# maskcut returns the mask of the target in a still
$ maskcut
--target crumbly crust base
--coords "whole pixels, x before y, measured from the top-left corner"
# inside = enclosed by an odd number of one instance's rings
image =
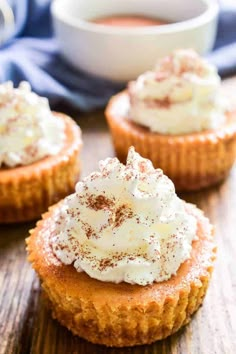
[[[38,222],[35,229],[30,232],[31,236],[26,240],[29,259],[41,279],[42,287],[52,310],[53,317],[77,335],[86,339],[91,342],[108,346],[121,347],[148,344],[166,337],[174,333],[190,321],[192,315],[200,306],[205,295],[212,272],[216,249],[213,237],[212,229],[207,219],[193,205],[188,205],[190,212],[196,215],[198,222],[198,240],[194,241],[190,259],[184,262],[180,267],[176,275],[167,281],[146,286],[132,285],[123,282],[118,284],[99,281],[90,277],[84,272],[78,273],[72,265],[65,265],[58,261],[52,251],[50,244],[50,225],[53,221],[53,208],[43,215],[43,219]]]
[[[168,177],[172,179],[177,190],[181,191],[196,190],[216,184],[223,180],[228,175],[236,157],[236,112],[229,114],[227,122],[224,126],[216,130],[210,130],[202,132],[183,135],[167,135],[150,132],[149,130],[131,121],[121,114],[117,114],[118,110],[117,106],[127,93],[124,91],[114,96],[110,101],[105,112],[112,136],[115,150],[118,157],[123,164],[126,160],[128,150],[130,146],[134,146],[137,152],[139,152],[142,156],[151,160],[156,168],[161,168]]]
[[[28,221],[39,218],[43,212],[47,210],[49,206],[57,202],[74,191],[74,187],[79,178],[80,170],[79,154],[82,146],[81,133],[80,129],[74,121],[69,117],[60,113],[54,113],[59,119],[63,119],[65,126],[66,140],[63,148],[59,154],[45,158],[32,164],[25,166],[21,166],[16,168],[0,169],[0,223],[8,223]]]

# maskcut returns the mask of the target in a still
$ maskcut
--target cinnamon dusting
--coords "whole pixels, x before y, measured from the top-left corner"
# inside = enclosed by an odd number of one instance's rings
[[[106,197],[103,195],[93,196],[95,195],[89,195],[87,199],[87,206],[92,209],[96,211],[103,209],[110,208],[114,205],[114,202],[110,199]]]
[[[125,220],[133,217],[133,211],[126,205],[125,204],[121,205],[117,210],[116,208],[115,217],[114,227],[119,227]]]

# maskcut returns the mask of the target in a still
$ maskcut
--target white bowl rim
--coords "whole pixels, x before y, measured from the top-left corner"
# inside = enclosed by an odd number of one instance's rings
[[[96,33],[118,35],[138,35],[163,34],[167,33],[180,32],[196,28],[207,23],[217,16],[219,12],[219,3],[215,0],[200,0],[205,3],[207,7],[205,11],[201,14],[193,18],[177,22],[161,25],[154,25],[142,27],[118,27],[99,24],[94,23],[80,18],[76,18],[66,13],[57,11],[57,4],[61,2],[61,0],[54,0],[51,4],[51,12],[53,16],[68,25],[76,28],[82,30]]]

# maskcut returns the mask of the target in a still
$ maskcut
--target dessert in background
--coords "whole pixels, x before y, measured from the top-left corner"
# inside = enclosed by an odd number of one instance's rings
[[[102,17],[90,20],[90,22],[97,24],[116,27],[137,27],[154,26],[158,26],[167,24],[170,23],[166,21],[161,19],[157,19],[157,18],[138,15],[112,15],[110,16]]]
[[[79,176],[79,162],[78,157],[81,146],[81,133],[79,128],[73,120],[64,114],[51,112],[47,99],[40,97],[31,91],[30,85],[26,82],[21,82],[18,88],[14,88],[11,81],[0,85],[0,223],[24,221],[36,219],[51,205],[72,192]]]
[[[128,89],[112,98],[106,110],[106,116],[112,135],[117,156],[121,161],[125,161],[129,146],[133,145],[144,157],[151,159],[155,167],[160,167],[173,181],[177,190],[193,190],[212,185],[224,179],[228,174],[235,160],[236,146],[236,112],[232,111],[221,91],[221,80],[214,67],[192,50],[178,50],[160,60],[154,70],[144,73],[133,82],[129,82]]]
[[[216,250],[213,238],[212,227],[201,211],[191,204],[187,204],[176,195],[174,186],[170,179],[163,174],[162,170],[154,168],[150,160],[142,158],[132,147],[129,151],[126,165],[121,164],[117,158],[109,158],[99,163],[99,169],[77,183],[75,192],[50,209],[37,224],[27,241],[29,259],[41,279],[42,287],[51,307],[53,316],[74,333],[94,343],[120,347],[147,344],[166,337],[175,332],[190,321],[191,316],[198,308],[202,302],[207,289],[212,270]]]

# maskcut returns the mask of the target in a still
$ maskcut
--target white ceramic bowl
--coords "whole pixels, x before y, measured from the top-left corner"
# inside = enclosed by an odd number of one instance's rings
[[[216,34],[218,11],[218,3],[214,0],[54,0],[51,7],[55,31],[58,39],[61,52],[65,59],[75,67],[92,74],[116,81],[127,81],[135,78],[141,73],[153,67],[157,59],[178,48],[193,48],[201,54],[208,52],[213,46]],[[132,28],[112,27],[93,23],[88,20],[114,14],[139,15],[160,18],[172,23],[166,25]]]

